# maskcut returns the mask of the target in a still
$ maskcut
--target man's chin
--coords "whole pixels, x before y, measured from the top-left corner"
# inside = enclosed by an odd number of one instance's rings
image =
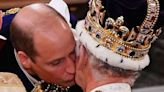
[[[65,80],[65,84],[69,84],[67,85],[71,86],[75,85],[75,77],[73,76],[69,78],[67,76],[67,80]]]
[[[65,87],[70,87],[74,85],[75,85],[75,81],[73,80],[69,81],[66,81],[64,85],[62,86]]]

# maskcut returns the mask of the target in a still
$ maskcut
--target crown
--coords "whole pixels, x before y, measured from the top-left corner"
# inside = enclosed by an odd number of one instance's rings
[[[151,46],[151,43],[155,41],[161,32],[161,28],[154,30],[153,28],[158,18],[160,6],[159,8],[159,1],[157,0],[147,0],[147,14],[142,24],[138,26],[133,27],[131,30],[128,27],[124,26],[124,17],[122,16],[118,17],[115,21],[113,18],[109,17],[105,19],[105,16],[106,10],[105,10],[101,0],[90,0],[89,5],[89,10],[85,19],[85,28],[88,33],[100,44],[118,54],[125,57],[133,59],[142,59],[148,53]],[[105,21],[104,25],[103,26],[103,21]]]

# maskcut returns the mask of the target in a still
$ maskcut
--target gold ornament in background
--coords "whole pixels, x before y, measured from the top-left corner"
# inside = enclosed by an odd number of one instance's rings
[[[25,88],[23,84],[16,74],[5,72],[0,72],[0,92],[26,92]]]
[[[43,92],[42,88],[41,90],[41,85],[39,85],[35,86],[35,88],[31,91],[34,92]]]
[[[12,8],[10,9],[5,12],[5,15],[14,14],[18,12],[19,12],[20,8]]]

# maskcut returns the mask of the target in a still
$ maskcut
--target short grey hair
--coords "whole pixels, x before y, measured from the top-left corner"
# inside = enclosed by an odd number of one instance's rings
[[[124,80],[121,81],[121,82],[130,84],[132,86],[137,78],[138,78],[139,74],[139,71],[126,70],[124,69],[112,66],[97,58],[90,52],[87,50],[89,58],[89,62],[92,64],[93,68],[97,70],[100,74],[104,75],[108,75],[110,71],[111,74],[110,75],[114,77],[120,77],[124,79]]]

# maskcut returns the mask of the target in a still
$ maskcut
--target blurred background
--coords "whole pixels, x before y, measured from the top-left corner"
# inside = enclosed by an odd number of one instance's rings
[[[134,92],[155,92],[153,91],[160,92],[164,92],[164,32],[162,32],[158,39],[158,40],[153,43],[149,53],[151,62],[149,66],[147,67],[142,71],[140,76],[136,81],[135,85],[133,86]],[[80,20],[84,19],[88,10],[88,0],[64,0],[68,5],[73,20],[74,26],[78,20]],[[39,2],[47,3],[51,0],[0,0],[0,10],[2,10],[4,12],[12,8],[20,8],[24,6],[32,3]],[[5,58],[11,58],[7,60],[10,61],[12,61],[13,56],[9,54],[12,53],[12,49],[10,52],[10,48],[12,48],[6,43],[5,42],[5,47],[1,47],[0,50],[0,71],[13,71],[18,74],[19,71],[15,71],[9,66],[17,66],[13,63],[10,63],[8,64]],[[163,29],[164,31],[164,28]]]

